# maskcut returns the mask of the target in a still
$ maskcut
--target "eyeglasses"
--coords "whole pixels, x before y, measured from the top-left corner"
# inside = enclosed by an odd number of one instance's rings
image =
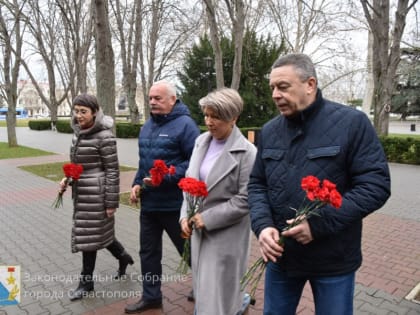
[[[82,116],[84,116],[88,114],[89,113],[91,112],[89,110],[81,109],[83,110],[74,109],[73,111],[73,115],[77,116],[79,114]]]

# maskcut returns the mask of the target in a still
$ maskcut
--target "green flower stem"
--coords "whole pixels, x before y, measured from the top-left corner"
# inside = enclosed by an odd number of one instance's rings
[[[189,266],[188,263],[190,256],[190,238],[189,238],[185,240],[184,245],[182,257],[176,271],[181,274],[186,274],[188,271]]]

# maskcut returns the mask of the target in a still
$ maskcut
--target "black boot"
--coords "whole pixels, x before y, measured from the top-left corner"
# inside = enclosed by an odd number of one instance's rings
[[[126,275],[126,269],[129,263],[131,266],[134,262],[131,256],[125,251],[123,251],[123,252],[118,259],[119,261],[119,268],[116,275],[115,274],[114,279],[119,279],[123,276]]]
[[[75,291],[70,291],[69,293],[69,297],[70,301],[73,301],[81,299],[87,295],[90,292],[94,290],[94,283],[92,279],[92,276],[81,276],[81,278],[78,286]]]

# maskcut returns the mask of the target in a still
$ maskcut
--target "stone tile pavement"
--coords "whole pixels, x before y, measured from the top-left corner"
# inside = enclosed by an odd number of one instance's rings
[[[29,132],[19,144],[37,147],[38,140],[48,134],[50,151],[60,154],[34,158],[0,160],[0,265],[20,265],[22,278],[21,303],[16,306],[0,306],[0,315],[27,314],[31,315],[46,314],[123,314],[124,305],[137,300],[141,293],[138,252],[139,248],[138,235],[139,231],[138,210],[123,206],[118,210],[116,218],[116,232],[119,239],[135,259],[135,265],[127,267],[129,275],[125,281],[115,281],[110,278],[117,268],[117,261],[106,251],[99,251],[96,270],[95,297],[73,302],[68,301],[67,291],[77,286],[76,278],[81,269],[81,255],[70,253],[71,205],[69,194],[65,194],[63,208],[55,210],[50,207],[56,195],[57,183],[41,178],[19,169],[19,165],[27,165],[68,160],[67,153],[59,150],[63,141],[54,137],[53,133]],[[357,274],[354,304],[356,315],[389,315],[394,314],[409,315],[420,314],[420,305],[404,298],[420,281],[420,166],[390,164],[392,177],[392,197],[383,208],[366,218],[364,222],[363,243],[364,261]],[[179,257],[166,235],[164,239],[163,278],[164,311],[143,313],[144,314],[193,314],[193,304],[185,299],[191,288],[191,276],[181,277],[175,271]],[[137,152],[136,139],[119,141],[119,149],[125,160],[125,165],[135,166]],[[315,314],[310,289],[306,287],[297,314],[303,315]],[[249,315],[262,314],[263,300],[262,281],[257,291],[257,304],[249,309]],[[121,179],[121,191],[128,190],[133,176],[133,172],[124,172]],[[254,238],[252,245],[251,262],[258,258],[257,244]],[[2,137],[0,129],[0,142]]]

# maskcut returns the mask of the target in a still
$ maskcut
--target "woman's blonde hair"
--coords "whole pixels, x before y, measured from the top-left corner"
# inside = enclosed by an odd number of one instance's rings
[[[199,105],[202,111],[206,108],[210,108],[218,115],[221,120],[228,121],[239,117],[239,116],[243,110],[243,102],[242,98],[236,90],[231,88],[222,88],[211,92],[206,96],[199,100]]]

